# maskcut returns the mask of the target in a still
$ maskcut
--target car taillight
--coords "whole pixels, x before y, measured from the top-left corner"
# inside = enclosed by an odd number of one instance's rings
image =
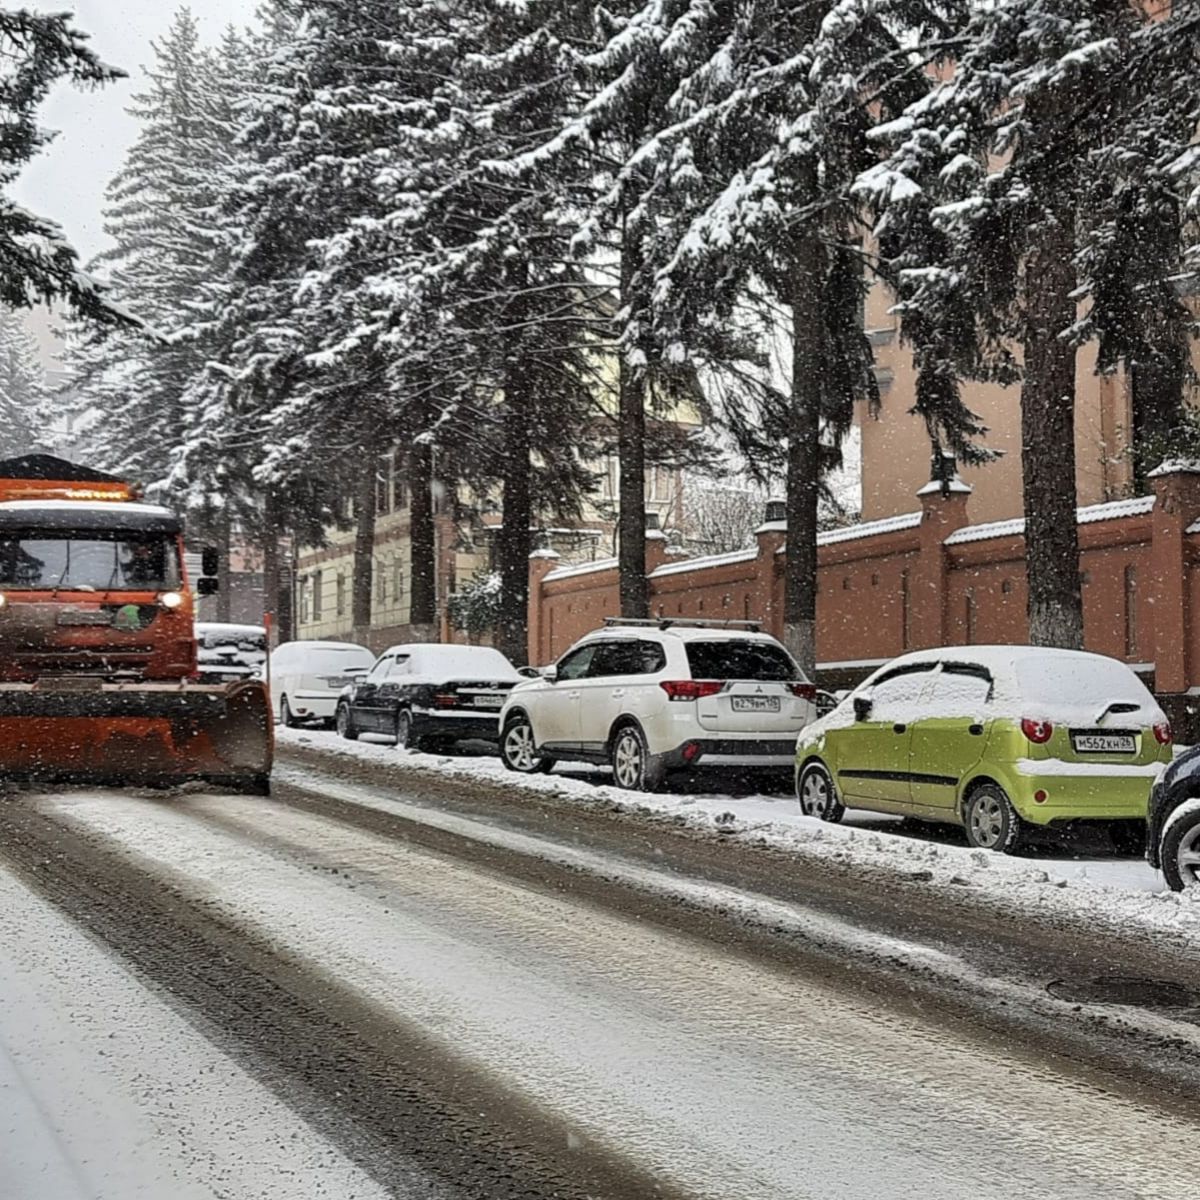
[[[1022,731],[1029,741],[1035,744],[1044,744],[1050,740],[1054,730],[1052,722],[1028,718],[1023,718],[1021,722]]]
[[[723,681],[706,681],[685,680],[681,681],[661,681],[660,686],[671,701],[691,701],[716,694],[722,690],[725,685]]]
[[[787,686],[794,696],[809,702],[815,703],[817,698],[817,688],[815,684],[807,683],[790,683]]]
[[[1153,731],[1156,741],[1161,745],[1168,745],[1172,743],[1173,739],[1173,732],[1169,722],[1163,722],[1153,725]]]
[[[453,694],[440,693],[433,696],[433,699],[435,707],[444,708],[454,707],[457,703],[457,696]]]

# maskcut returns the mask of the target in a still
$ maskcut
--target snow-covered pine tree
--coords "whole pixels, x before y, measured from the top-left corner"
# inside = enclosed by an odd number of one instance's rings
[[[105,226],[115,245],[98,257],[94,266],[108,276],[109,293],[144,324],[144,328],[78,333],[71,365],[77,378],[81,413],[89,423],[98,462],[157,489],[164,487],[170,471],[173,448],[190,436],[192,412],[183,399],[190,383],[204,367],[205,351],[190,334],[204,286],[212,279],[218,255],[213,216],[219,197],[220,166],[227,153],[228,126],[222,119],[222,79],[213,54],[201,47],[195,22],[187,8],[180,10],[163,40],[153,46],[154,62],[146,71],[146,89],[135,97],[131,111],[141,123],[139,135],[109,187]]]
[[[1177,254],[1169,249],[1176,206],[1164,198],[1163,181],[1179,160],[1178,131],[1195,113],[1194,99],[1184,103],[1180,127],[1163,137],[1167,108],[1159,99],[1125,92],[1124,82],[1136,62],[1141,64],[1142,84],[1167,85],[1193,51],[1195,15],[1169,14],[1160,31],[1136,6],[1080,0],[1010,0],[972,9],[953,72],[882,133],[894,140],[892,157],[864,174],[858,189],[882,214],[876,230],[891,256],[902,324],[915,345],[928,401],[961,424],[965,417],[956,393],[960,377],[1009,379],[1017,373],[1014,347],[1020,347],[1022,446],[1030,637],[1035,644],[1080,646],[1083,633],[1077,532],[1074,418],[1076,349],[1084,337],[1099,336],[1104,362],[1157,363],[1175,354],[1179,316],[1161,274]],[[1129,179],[1140,153],[1162,163],[1159,176]],[[1155,136],[1176,149],[1157,152],[1147,134],[1148,113],[1158,112]],[[1175,19],[1193,32],[1173,39]],[[1132,254],[1142,258],[1132,269],[1121,261]],[[1149,47],[1173,46],[1173,57]]]
[[[860,300],[865,287],[859,214],[847,191],[856,174],[872,160],[867,134],[874,120],[894,115],[927,86],[911,44],[923,34],[933,41],[957,18],[957,5],[913,2],[816,4],[799,8],[782,0],[735,3],[731,0],[649,0],[614,36],[614,58],[634,64],[664,62],[672,87],[656,128],[618,173],[618,189],[628,180],[653,178],[664,195],[675,239],[671,260],[659,271],[653,306],[668,361],[685,362],[701,352],[712,331],[737,327],[739,308],[756,295],[790,313],[791,391],[781,406],[759,404],[731,414],[734,427],[755,462],[772,443],[787,446],[788,532],[785,629],[789,646],[808,671],[815,665],[816,522],[822,471],[835,464],[857,400],[876,402],[870,351],[860,321]],[[629,53],[640,42],[654,47],[653,52]],[[628,75],[612,86],[628,88]]]
[[[0,78],[0,110],[4,115],[4,132],[0,142],[0,303],[14,309],[63,298],[81,315],[108,323],[123,321],[123,317],[105,302],[97,285],[80,272],[76,254],[55,224],[16,204],[4,193],[26,163],[34,157],[50,136],[37,122],[37,110],[57,80],[68,79],[80,87],[95,87],[122,77],[123,73],[102,63],[87,44],[87,36],[73,26],[71,13],[51,14],[5,8],[0,14],[0,50],[5,66]]]
[[[40,359],[36,339],[17,312],[10,310],[0,310],[0,456],[5,458],[30,451],[38,444],[46,445],[48,436],[45,424],[48,418],[49,384]]]

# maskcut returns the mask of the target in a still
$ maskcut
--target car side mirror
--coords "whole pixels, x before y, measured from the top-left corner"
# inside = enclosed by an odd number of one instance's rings
[[[873,701],[868,695],[854,696],[853,705],[854,716],[856,721],[864,721],[868,720],[871,714],[873,706]]]
[[[517,674],[524,678],[536,679],[542,677],[543,672],[536,668],[529,666],[524,666],[517,669]]]
[[[196,579],[196,593],[200,596],[208,596],[216,594],[219,590],[219,580],[215,577],[210,575],[206,575]]]
[[[216,547],[209,546],[203,548],[201,552],[201,571],[204,576],[212,576],[217,575],[219,568],[219,553]]]
[[[551,665],[541,668],[539,674],[548,682],[552,683],[556,681],[558,677],[558,669],[556,663]]]

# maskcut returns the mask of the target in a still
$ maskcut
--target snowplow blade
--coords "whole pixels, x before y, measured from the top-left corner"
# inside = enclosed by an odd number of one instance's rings
[[[0,684],[0,778],[95,783],[108,785],[143,784],[162,786],[196,779],[241,791],[267,795],[273,754],[273,730],[266,690],[261,682],[242,681],[220,686],[195,684],[111,683],[88,677],[44,679],[34,684]]]

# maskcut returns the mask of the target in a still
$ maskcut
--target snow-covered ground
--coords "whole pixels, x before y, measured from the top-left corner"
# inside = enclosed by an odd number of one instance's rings
[[[548,775],[522,776],[506,771],[497,757],[480,754],[435,755],[398,751],[388,739],[368,737],[352,743],[325,731],[278,730],[279,742],[369,763],[414,775],[414,781],[431,773],[558,797],[565,802],[602,803],[644,818],[673,821],[713,835],[767,844],[802,858],[820,858],[958,889],[971,888],[1024,909],[1041,908],[1106,915],[1114,924],[1138,924],[1160,931],[1200,933],[1200,898],[1169,893],[1160,875],[1141,859],[1115,855],[1101,832],[1089,841],[1069,848],[1048,838],[1018,858],[969,849],[954,827],[923,826],[913,829],[894,818],[863,812],[848,813],[842,825],[830,825],[802,815],[793,796],[787,793],[732,795],[705,791],[703,782],[686,791],[636,795],[607,784],[603,770],[561,765]]]
[[[308,1200],[316,1195],[348,1200],[382,1200],[383,1190],[83,933],[0,868],[0,1195],[6,1200],[253,1200]]]

